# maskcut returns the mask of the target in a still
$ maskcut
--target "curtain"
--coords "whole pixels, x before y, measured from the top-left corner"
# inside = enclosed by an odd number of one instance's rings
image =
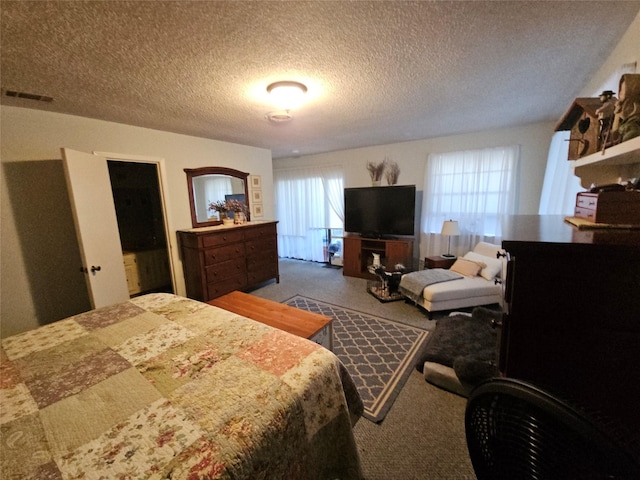
[[[573,215],[577,193],[584,190],[581,186],[579,178],[574,175],[572,162],[567,160],[568,155],[570,131],[560,131],[553,135],[549,150],[543,186],[540,199],[539,210],[539,215]]]
[[[429,155],[425,176],[421,224],[420,252],[422,256],[437,255],[447,252],[450,240],[452,254],[461,255],[472,249],[480,241],[495,243],[501,243],[501,216],[517,213],[517,192],[520,158],[520,147],[517,145],[476,150]],[[458,221],[460,232],[458,237],[444,237],[440,234],[443,222],[450,219]]]
[[[343,188],[343,175],[341,167],[324,166],[274,170],[274,176],[276,207],[276,217],[279,222],[278,229],[278,247],[280,256],[315,261],[325,261],[326,256],[324,249],[329,228],[343,228],[344,209]]]
[[[233,186],[230,178],[217,175],[198,175],[193,178],[193,200],[195,204],[196,218],[204,219],[209,218],[214,215],[214,211],[209,209],[209,204],[217,200],[224,200],[224,196],[233,192]]]

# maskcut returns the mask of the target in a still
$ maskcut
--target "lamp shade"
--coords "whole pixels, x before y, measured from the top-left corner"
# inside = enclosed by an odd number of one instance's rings
[[[457,221],[450,220],[448,221],[444,221],[443,224],[442,228],[441,235],[452,236],[456,236],[460,235],[459,227]]]

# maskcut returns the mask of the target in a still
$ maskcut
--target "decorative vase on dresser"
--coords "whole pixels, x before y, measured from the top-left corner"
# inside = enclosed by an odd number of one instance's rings
[[[208,301],[235,290],[243,290],[274,278],[279,282],[277,242],[277,222],[249,222],[232,228],[221,226],[188,229],[177,232],[181,250],[187,297],[201,301]]]

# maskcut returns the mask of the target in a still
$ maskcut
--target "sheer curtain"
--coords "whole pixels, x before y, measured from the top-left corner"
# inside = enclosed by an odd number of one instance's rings
[[[539,210],[539,215],[573,215],[577,193],[584,190],[580,184],[579,178],[574,175],[572,163],[567,160],[568,155],[570,131],[560,131],[555,133],[550,144],[543,186],[540,199]]]
[[[325,261],[324,244],[328,228],[343,228],[344,209],[343,190],[343,175],[341,167],[323,166],[274,170],[275,197],[276,203],[276,217],[279,222],[278,229],[278,248],[280,256],[315,261]]]
[[[203,192],[203,196],[206,201],[199,203],[196,202],[195,208],[196,208],[198,218],[210,218],[214,213],[213,211],[208,209],[210,203],[218,199],[224,199],[226,194],[232,193],[232,184],[231,179],[219,176],[206,175],[204,176],[196,177],[194,180],[194,188],[196,188]],[[200,195],[195,196],[200,198]]]
[[[437,255],[447,252],[449,239],[440,235],[443,221],[453,219],[459,222],[460,236],[451,238],[451,254],[462,255],[473,248],[478,241],[501,242],[501,216],[517,213],[517,192],[520,158],[520,147],[516,145],[502,147],[429,155],[425,176],[421,224],[420,256]]]

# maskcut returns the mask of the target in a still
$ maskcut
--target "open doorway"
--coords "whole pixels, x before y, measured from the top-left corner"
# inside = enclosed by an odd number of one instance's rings
[[[152,292],[165,292],[174,293],[173,289],[164,213],[163,208],[158,167],[156,163],[113,160],[107,161],[113,195],[129,293],[131,297]]]

